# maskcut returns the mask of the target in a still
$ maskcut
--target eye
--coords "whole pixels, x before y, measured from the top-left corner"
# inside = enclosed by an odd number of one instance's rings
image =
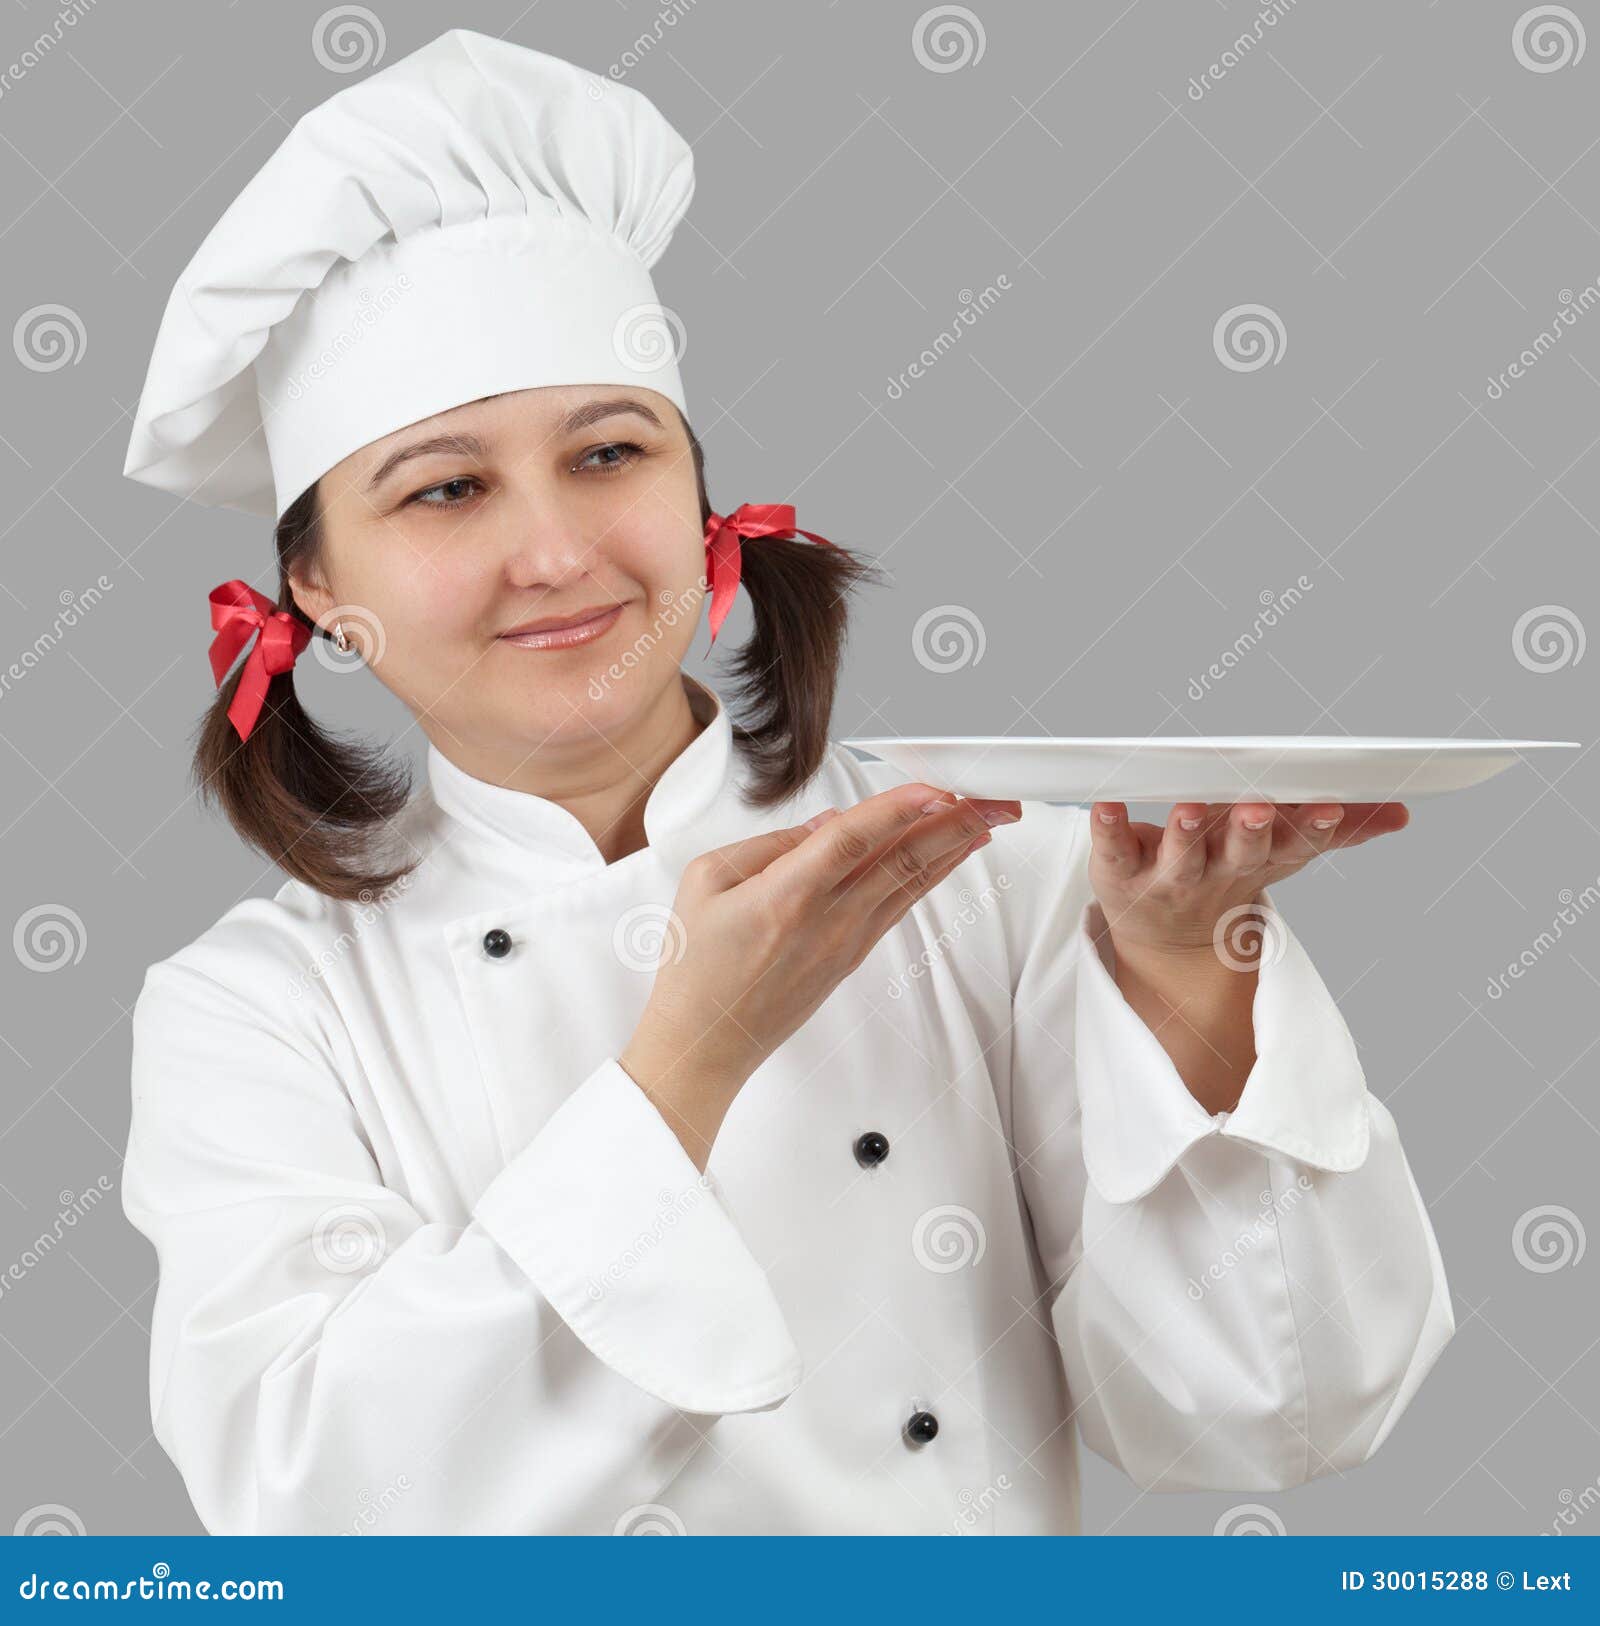
[[[637,443],[625,441],[605,444],[586,454],[576,467],[582,470],[591,458],[613,453],[618,455],[609,461],[589,466],[589,471],[606,477],[621,471],[645,455],[645,448]]]
[[[453,478],[417,492],[407,499],[408,503],[445,508],[461,506],[470,499],[471,493],[460,488],[481,488],[481,483],[475,477],[464,476]]]

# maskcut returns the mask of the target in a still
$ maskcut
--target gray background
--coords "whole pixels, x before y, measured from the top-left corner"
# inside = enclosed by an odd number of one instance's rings
[[[1597,656],[1579,658],[1584,623],[1600,621],[1600,308],[1492,400],[1487,385],[1600,276],[1600,5],[1582,4],[1587,53],[1554,73],[1524,67],[1511,43],[1522,5],[1299,0],[1197,100],[1189,93],[1259,13],[1243,2],[980,4],[954,59],[915,49],[921,4],[699,2],[659,27],[653,6],[481,0],[447,8],[382,0],[384,64],[458,23],[557,53],[643,89],[696,147],[698,196],[656,279],[689,334],[683,372],[716,503],[795,500],[802,525],[882,558],[895,584],[860,603],[834,732],[1389,733],[1593,739]],[[155,1262],[113,1197],[126,1136],[129,1009],[145,968],[278,879],[186,794],[191,731],[209,697],[207,590],[236,573],[273,590],[268,528],[241,515],[176,504],[119,474],[150,345],[171,283],[213,221],[303,111],[349,82],[313,48],[320,3],[90,5],[35,64],[22,58],[61,13],[36,0],[0,10],[0,288],[4,502],[0,667],[47,639],[36,662],[0,693],[0,923],[32,943],[0,958],[0,1280],[46,1230],[62,1239],[0,1292],[0,1525],[60,1503],[92,1533],[198,1532],[185,1492],[148,1426],[147,1341]],[[1441,1240],[1461,1329],[1390,1442],[1361,1470],[1266,1499],[1290,1532],[1540,1532],[1570,1503],[1575,1532],[1600,1533],[1600,1508],[1578,1514],[1600,1478],[1600,1348],[1596,1064],[1600,929],[1594,754],[1586,750],[1414,808],[1410,829],[1286,882],[1278,898],[1349,1019],[1372,1087],[1393,1109]],[[1244,1497],[1145,1495],[1085,1453],[1086,1531],[1206,1533]],[[375,680],[301,664],[310,707],[328,723],[387,735],[415,758],[423,740]],[[1216,319],[1247,302],[1271,307],[1288,337],[1274,364],[1236,372],[1213,349]],[[1315,587],[1197,702],[1189,687],[1302,572]],[[941,605],[982,629],[982,658],[934,671],[914,632]],[[1565,888],[1576,919],[1498,999],[1488,980],[1556,925]],[[42,305],[72,312],[66,353],[12,326]],[[1562,1207],[1552,1256],[1520,1263],[1513,1240]],[[112,585],[74,627],[52,634],[58,607],[105,576]],[[894,399],[888,385],[947,329],[961,338]],[[964,331],[955,313],[1004,274],[1011,285]]]

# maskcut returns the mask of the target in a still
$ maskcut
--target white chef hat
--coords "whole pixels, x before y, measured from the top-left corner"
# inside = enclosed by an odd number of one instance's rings
[[[213,227],[174,287],[162,320],[130,439],[124,474],[187,498],[276,518],[314,481],[351,452],[399,428],[471,400],[516,389],[563,384],[631,384],[661,393],[684,411],[676,317],[659,306],[650,275],[694,193],[692,150],[641,93],[542,52],[458,28],[307,112]]]

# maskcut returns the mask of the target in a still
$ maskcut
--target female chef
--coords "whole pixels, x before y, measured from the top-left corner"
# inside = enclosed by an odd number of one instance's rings
[[[1363,1463],[1387,1437],[1454,1328],[1437,1246],[1388,1110],[1368,1092],[1349,1031],[1265,888],[1318,855],[1403,826],[1404,808],[1179,804],[1164,830],[1129,823],[1123,806],[961,801],[828,742],[847,592],[870,568],[769,503],[712,511],[678,373],[649,274],[692,196],[691,151],[642,95],[534,51],[457,29],[307,113],[207,236],[168,301],[135,423],[126,472],[159,489],[276,521],[276,600],[235,578],[210,593],[217,700],[198,741],[201,788],[289,878],[150,966],[136,1005],[125,1209],[159,1256],[150,1371],[153,1427],[213,1533],[1076,1533],[1079,1436],[1144,1488],[1269,1492]],[[426,736],[426,782],[415,791],[377,750],[323,730],[297,703],[292,666],[314,635],[357,650]],[[681,670],[709,581],[712,635],[742,581],[756,628],[732,666],[746,722]]]

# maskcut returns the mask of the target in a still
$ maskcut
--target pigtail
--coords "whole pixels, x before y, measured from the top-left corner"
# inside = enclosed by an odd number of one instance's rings
[[[410,773],[405,764],[390,760],[384,747],[328,733],[304,710],[295,691],[293,667],[271,676],[262,709],[246,740],[241,741],[226,712],[243,677],[242,661],[223,683],[199,727],[191,777],[202,800],[220,810],[244,841],[292,876],[331,898],[368,901],[414,870],[420,854],[400,866],[386,866],[375,859],[375,850],[410,797]],[[314,486],[287,509],[276,530],[280,583],[276,608],[288,611],[317,637],[326,637],[293,602],[287,571],[316,548],[316,498]]]
[[[823,546],[805,540],[762,537],[742,543],[740,588],[750,598],[754,632],[729,660],[734,707],[741,715],[733,726],[733,736],[752,768],[749,800],[757,807],[771,807],[794,796],[819,769],[827,754],[832,713],[846,638],[850,596],[860,584],[881,585],[887,578],[869,559],[840,546]],[[698,481],[703,526],[713,513],[706,491],[703,449],[691,430],[689,434]]]
[[[743,717],[734,732],[753,767],[752,799],[757,806],[768,807],[790,798],[816,773],[827,753],[832,712],[847,629],[849,594],[862,582],[882,580],[877,566],[841,547],[766,537],[744,544],[740,581],[751,602],[755,631],[728,664]]]

